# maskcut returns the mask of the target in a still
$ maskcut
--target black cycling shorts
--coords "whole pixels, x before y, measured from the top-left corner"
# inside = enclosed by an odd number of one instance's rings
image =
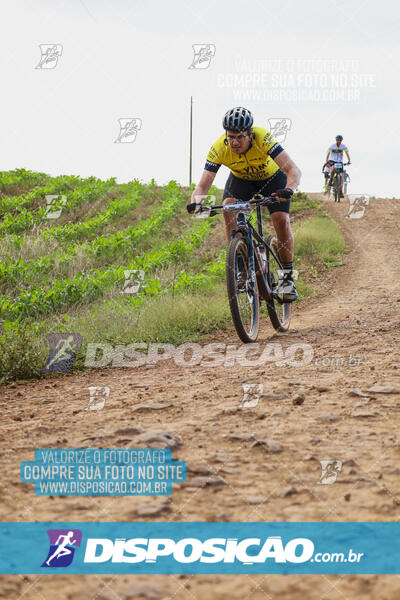
[[[252,198],[254,194],[261,194],[264,196],[268,196],[280,189],[285,189],[287,180],[286,174],[283,171],[279,170],[267,180],[255,181],[244,180],[237,177],[230,173],[225,185],[223,196],[223,200],[230,197],[240,200],[248,201]],[[272,205],[267,205],[270,214],[277,212],[290,212],[290,199],[281,202],[279,201]]]

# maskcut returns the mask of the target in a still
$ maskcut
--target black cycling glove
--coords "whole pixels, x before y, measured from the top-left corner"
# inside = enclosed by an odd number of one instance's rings
[[[278,190],[270,195],[275,196],[276,196],[280,198],[289,199],[290,199],[294,192],[291,188],[286,188]]]
[[[191,204],[187,204],[186,208],[187,208],[188,213],[192,214],[194,213],[196,209],[199,205],[198,203],[189,203]]]

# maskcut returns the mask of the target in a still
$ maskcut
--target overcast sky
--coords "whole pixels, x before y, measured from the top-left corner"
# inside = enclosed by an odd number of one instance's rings
[[[400,198],[399,182],[399,23],[398,3],[394,1],[336,0],[282,0],[278,2],[225,0],[171,0],[167,2],[142,0],[16,0],[3,3],[0,63],[2,75],[1,148],[1,171],[20,167],[55,174],[67,173],[107,178],[115,175],[120,183],[136,178],[164,183],[171,179],[187,185],[189,174],[189,96],[194,97],[193,156],[193,181],[199,180],[209,147],[223,133],[221,122],[226,110],[239,104],[248,107],[254,113],[255,125],[270,128],[269,120],[283,120],[290,127],[282,144],[302,170],[301,191],[320,191],[323,181],[321,169],[328,148],[338,133],[343,135],[353,163],[349,168],[352,192]],[[120,140],[120,119],[136,119],[137,134]],[[208,45],[209,58],[197,60],[192,45]],[[54,45],[55,60],[46,62],[41,58],[47,47],[42,45]],[[222,188],[229,171],[222,166],[215,183]]]

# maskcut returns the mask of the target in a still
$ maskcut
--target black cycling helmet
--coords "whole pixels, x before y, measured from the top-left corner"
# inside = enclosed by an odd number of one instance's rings
[[[252,127],[254,119],[251,113],[248,109],[241,107],[236,107],[226,112],[223,121],[223,128],[226,130],[237,132],[248,130]]]
[[[343,140],[343,136],[339,135],[336,136],[336,141],[341,141]]]

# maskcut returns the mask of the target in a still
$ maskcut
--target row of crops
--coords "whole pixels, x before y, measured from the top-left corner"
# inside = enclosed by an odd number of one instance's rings
[[[140,270],[145,276],[139,293],[129,300],[134,306],[143,303],[146,297],[168,293],[171,286],[156,271],[176,264],[173,281],[174,290],[195,286],[223,273],[223,256],[208,262],[191,274],[179,269],[179,264],[196,249],[202,246],[213,228],[210,220],[194,220],[172,239],[164,239],[171,219],[177,216],[186,202],[184,192],[176,182],[172,181],[156,193],[156,201],[150,215],[136,223],[120,229],[121,218],[141,208],[155,190],[155,180],[147,184],[134,180],[127,184],[117,185],[115,178],[104,181],[91,177],[84,179],[74,176],[61,176],[53,178],[41,173],[34,173],[21,169],[11,172],[0,172],[0,242],[2,246],[0,270],[0,318],[5,322],[38,319],[98,300],[112,289],[123,285],[126,271]],[[55,225],[47,218],[48,210],[45,197],[50,195],[64,197],[63,203],[52,202],[52,210],[60,209],[64,223]],[[19,255],[31,243],[43,250],[33,258]],[[95,215],[84,218],[86,210],[98,202],[99,208]],[[76,208],[80,210],[80,220],[76,221]],[[144,250],[142,245],[147,241],[149,247]],[[75,215],[74,219],[68,220],[68,214]]]

